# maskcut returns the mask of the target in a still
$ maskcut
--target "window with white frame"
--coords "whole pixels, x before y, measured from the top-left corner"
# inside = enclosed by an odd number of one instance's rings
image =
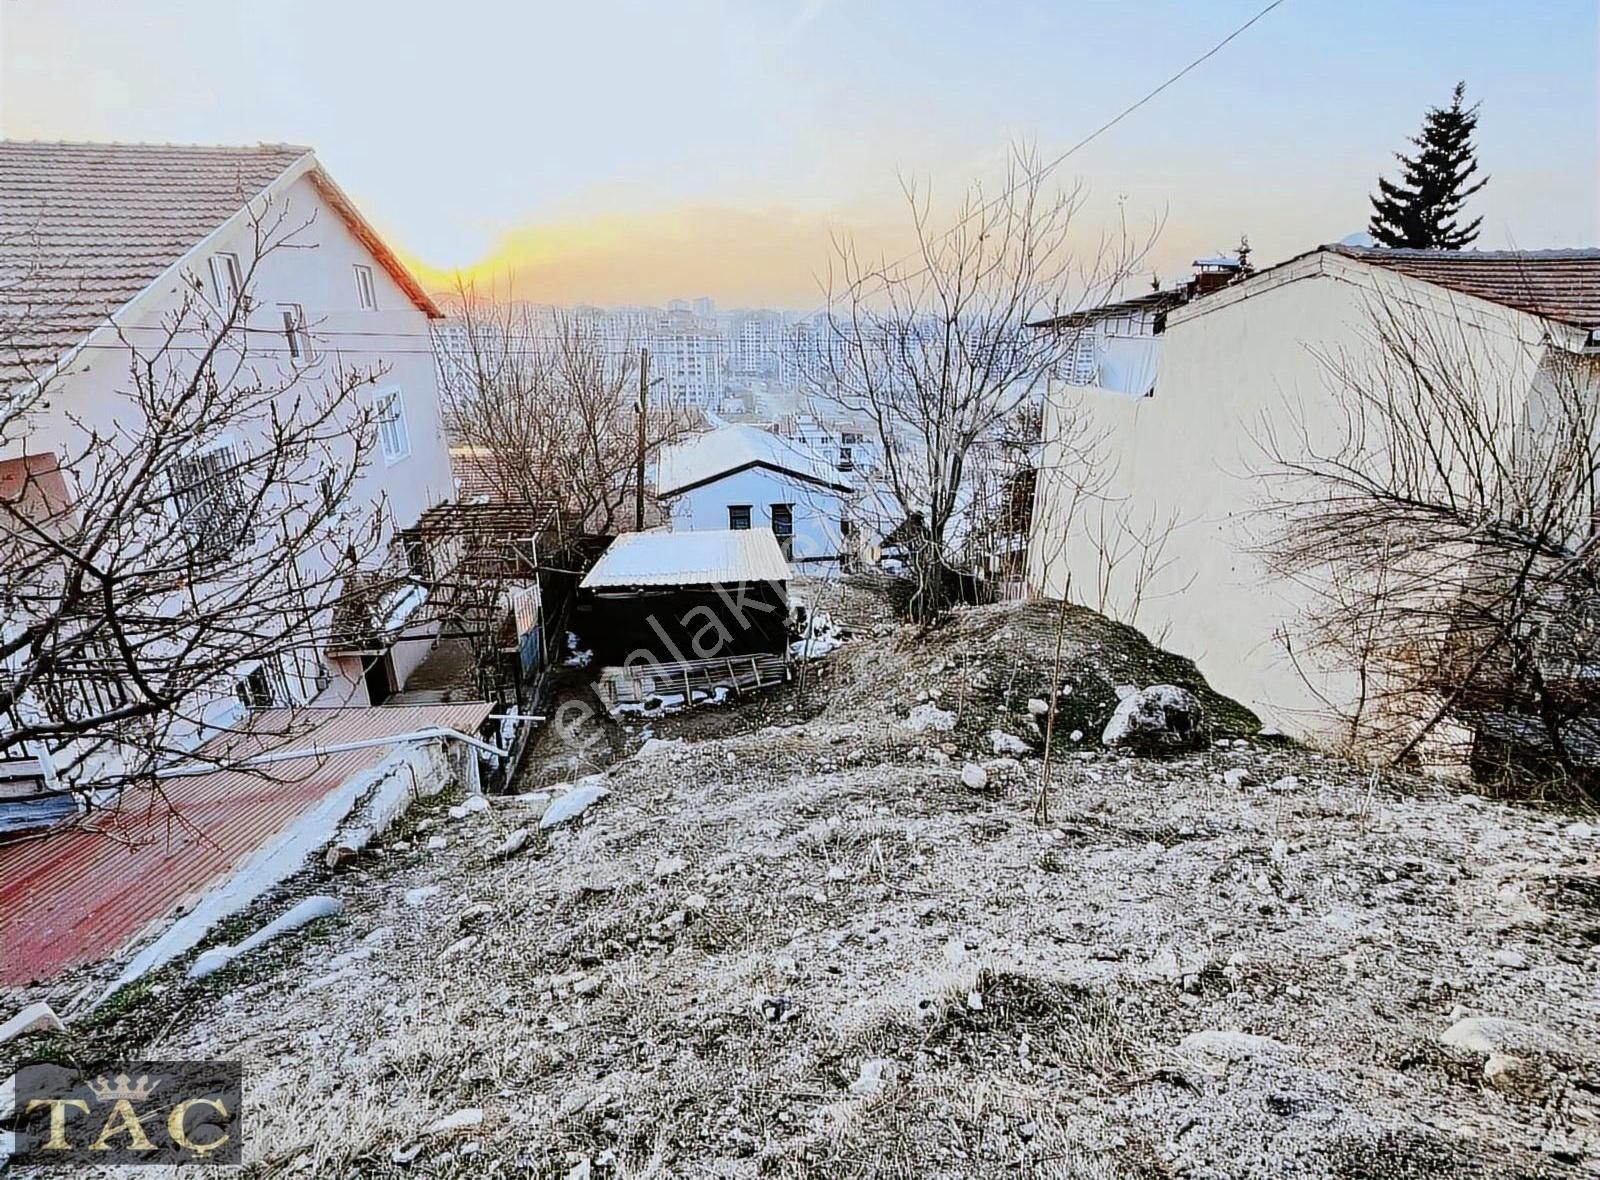
[[[353,266],[359,306],[362,310],[377,310],[374,273],[372,266],[357,264]]]
[[[312,340],[307,328],[303,306],[297,303],[280,303],[278,307],[291,360],[300,365],[308,364],[315,359]]]
[[[378,393],[374,398],[380,444],[386,464],[392,464],[404,459],[409,455],[409,439],[400,389],[390,389]]]
[[[238,255],[231,253],[220,253],[210,256],[210,266],[216,305],[220,309],[230,309],[242,293],[243,287],[243,277]]]
[[[222,439],[174,461],[168,472],[170,498],[178,523],[191,542],[198,559],[213,559],[226,556],[245,541],[249,513],[241,472],[241,452],[230,439]]]

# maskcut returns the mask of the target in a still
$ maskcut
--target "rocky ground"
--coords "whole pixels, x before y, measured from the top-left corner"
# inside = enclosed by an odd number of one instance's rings
[[[1253,718],[1206,692],[1191,668],[1085,612],[1068,620],[1049,822],[1034,820],[1041,763],[1034,702],[1054,687],[1055,614],[1039,605],[974,609],[932,636],[882,623],[811,669],[806,687],[720,709],[637,721],[605,738],[617,760],[582,783],[609,792],[577,819],[543,832],[554,751],[541,748],[521,794],[452,820],[440,802],[349,871],[316,871],[240,925],[261,924],[299,892],[341,898],[345,912],[196,983],[172,969],[41,1046],[54,1054],[238,1057],[246,1067],[251,1174],[609,1177],[1496,1177],[1590,1175],[1600,1166],[1600,833],[1592,818],[1518,807],[1360,768],[1254,735]],[[1100,749],[1095,739],[1119,684],[1188,683],[1208,704],[1216,739],[1198,752],[1156,761]]]

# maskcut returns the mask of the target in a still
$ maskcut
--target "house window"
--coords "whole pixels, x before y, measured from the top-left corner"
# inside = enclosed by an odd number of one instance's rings
[[[403,555],[407,570],[413,577],[426,582],[433,580],[433,565],[429,545],[417,531],[409,529],[401,531],[398,539]]]
[[[181,527],[191,540],[195,554],[199,559],[215,559],[233,552],[245,539],[249,512],[240,472],[240,458],[232,442],[222,441],[173,462],[168,473],[170,499]]]
[[[393,464],[409,456],[409,438],[404,413],[404,408],[400,389],[391,389],[377,394],[374,399],[380,442],[386,464]]]
[[[242,294],[243,284],[242,273],[238,256],[232,253],[219,253],[211,256],[210,266],[217,308],[230,309]]]
[[[290,357],[294,361],[300,364],[306,364],[315,359],[311,338],[307,330],[303,306],[296,303],[282,303],[278,305]]]
[[[281,668],[274,662],[262,661],[239,677],[235,683],[236,696],[247,709],[262,709],[290,704],[287,682]]]
[[[729,528],[733,530],[749,530],[751,526],[751,515],[752,509],[750,505],[730,505],[728,509],[729,519]]]
[[[770,507],[772,530],[786,559],[793,559],[793,505],[786,503],[774,503]]]
[[[39,685],[40,693],[51,716],[62,721],[87,721],[126,704],[129,699],[124,681],[126,666],[109,638],[99,636],[83,641],[82,646],[58,657],[51,673]]]
[[[353,266],[359,307],[364,310],[377,310],[374,277],[372,266],[357,264]]]

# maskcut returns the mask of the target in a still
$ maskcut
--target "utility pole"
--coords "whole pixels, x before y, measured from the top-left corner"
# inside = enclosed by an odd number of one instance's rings
[[[642,531],[644,526],[644,489],[646,454],[646,422],[649,381],[649,348],[641,348],[638,405],[636,473],[636,531]]]

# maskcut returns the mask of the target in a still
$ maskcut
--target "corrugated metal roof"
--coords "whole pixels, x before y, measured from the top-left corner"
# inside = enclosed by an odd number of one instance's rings
[[[786,581],[793,575],[773,533],[767,529],[628,533],[616,538],[581,583],[583,589],[643,586],[730,585],[741,583]]]
[[[288,829],[299,816],[346,780],[380,762],[392,747],[373,748],[165,780],[158,791],[126,791],[116,811],[101,815],[94,830],[77,826],[0,848],[0,985],[16,985],[51,977],[68,968],[111,956],[232,874],[249,856]],[[199,756],[232,761],[268,751],[321,748],[441,725],[474,735],[491,708],[485,703],[455,705],[265,711],[252,717],[252,732],[217,738],[200,749]]]
[[[810,449],[771,432],[750,426],[729,426],[700,434],[683,443],[662,448],[658,462],[656,482],[658,495],[665,496],[754,465],[763,465],[842,490],[849,490],[836,469]]]

